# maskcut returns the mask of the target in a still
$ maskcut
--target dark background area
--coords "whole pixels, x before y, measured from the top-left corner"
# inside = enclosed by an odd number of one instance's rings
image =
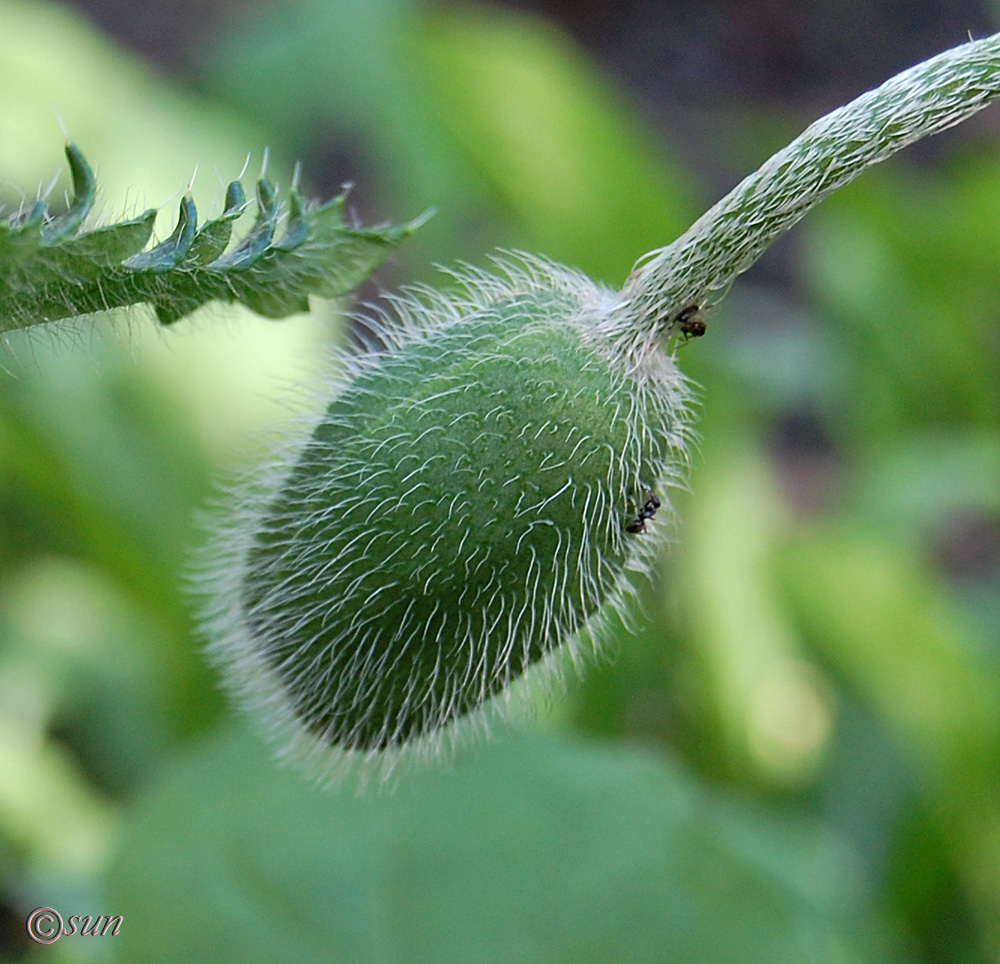
[[[727,104],[774,105],[800,114],[805,122],[911,64],[967,39],[991,33],[995,21],[990,6],[968,0],[883,0],[842,0],[820,4],[767,2],[557,2],[537,1],[493,5],[536,12],[562,25],[604,68],[622,80],[641,99],[644,109],[672,130],[679,124],[698,148],[707,147],[712,113]],[[219,31],[256,8],[277,8],[281,5],[237,0],[164,0],[155,4],[136,4],[123,0],[69,0],[118,42],[144,55],[180,81],[197,86],[204,43]],[[711,171],[713,158],[705,158]]]
[[[798,104],[805,110],[823,101],[838,102],[848,93],[877,83],[895,71],[973,35],[980,36],[991,31],[992,17],[988,6],[966,0],[873,2],[850,0],[821,4],[762,2],[688,2],[539,2],[494,4],[534,11],[559,23],[606,68],[628,82],[653,109],[704,107],[726,99]],[[180,79],[196,80],[201,42],[224,24],[264,4],[227,0],[171,0],[139,5],[122,0],[70,0],[119,42],[143,54]]]

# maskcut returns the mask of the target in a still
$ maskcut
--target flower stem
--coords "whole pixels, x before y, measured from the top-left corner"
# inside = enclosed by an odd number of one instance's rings
[[[671,244],[644,255],[627,281],[604,334],[629,358],[640,359],[677,326],[679,313],[712,309],[720,302],[737,276],[751,266],[769,245],[829,194],[853,180],[860,172],[917,140],[956,125],[1000,96],[1000,34],[954,48],[907,70],[820,119],[738,185]]]

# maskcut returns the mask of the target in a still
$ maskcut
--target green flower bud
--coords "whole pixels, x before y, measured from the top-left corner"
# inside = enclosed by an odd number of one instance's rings
[[[619,296],[577,273],[537,259],[506,263],[504,276],[464,275],[458,295],[425,294],[398,299],[392,350],[356,359],[302,448],[279,461],[272,486],[254,499],[252,535],[226,569],[236,574],[223,617],[216,621],[216,653],[255,701],[266,705],[284,728],[306,732],[319,744],[368,753],[435,740],[450,723],[479,709],[535,664],[553,665],[557,649],[575,658],[574,634],[602,608],[620,598],[628,569],[647,567],[660,536],[670,528],[669,490],[684,480],[690,441],[691,395],[671,356],[660,350],[629,371],[611,354],[599,331]]]
[[[465,272],[455,293],[414,292],[397,300],[388,351],[351,360],[330,401],[299,442],[277,457],[263,484],[240,494],[232,523],[216,540],[207,630],[231,684],[266,712],[293,751],[393,759],[393,749],[434,746],[463,720],[475,719],[520,677],[550,678],[559,661],[579,661],[581,632],[621,603],[630,568],[647,569],[671,518],[670,490],[684,481],[692,433],[691,392],[675,365],[670,343],[705,334],[705,316],[766,247],[828,194],[909,143],[952,126],[1000,96],[999,35],[960,46],[914,67],[821,119],[737,186],[675,242],[644,257],[618,294],[561,265],[525,258],[503,265],[504,275]]]

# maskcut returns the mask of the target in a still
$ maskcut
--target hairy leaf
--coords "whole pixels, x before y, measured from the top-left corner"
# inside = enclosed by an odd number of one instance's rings
[[[41,200],[19,216],[0,222],[0,332],[140,303],[151,304],[159,321],[168,325],[210,302],[238,302],[267,317],[276,319],[308,309],[308,295],[333,298],[347,293],[369,276],[420,221],[397,227],[351,228],[344,224],[344,194],[324,204],[307,203],[293,186],[286,206],[279,205],[274,187],[263,177],[257,184],[257,217],[246,235],[230,247],[233,224],[248,205],[240,181],[229,184],[223,214],[198,226],[196,206],[189,195],[181,199],[176,227],[168,239],[148,248],[157,212],[153,208],[132,219],[86,231],[80,230],[95,199],[95,179],[90,167],[77,146],[67,143],[66,152],[73,179],[73,199],[64,214],[52,215]]]

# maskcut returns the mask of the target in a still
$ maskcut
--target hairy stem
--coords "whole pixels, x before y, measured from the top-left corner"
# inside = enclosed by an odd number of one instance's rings
[[[605,333],[631,358],[642,358],[652,346],[678,325],[678,316],[686,311],[711,309],[721,300],[737,276],[751,266],[776,238],[789,229],[815,205],[869,167],[919,139],[954,126],[1000,96],[1000,38],[1000,34],[969,42],[912,67],[811,124],[802,134],[747,177],[674,242],[641,258],[621,293],[620,309],[612,314]]]

